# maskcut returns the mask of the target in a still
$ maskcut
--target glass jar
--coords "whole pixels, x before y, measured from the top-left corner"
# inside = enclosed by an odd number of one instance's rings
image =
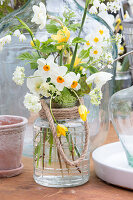
[[[115,92],[116,92],[122,89],[125,89],[131,86],[132,85],[131,72],[129,71],[124,71],[122,72],[118,71],[117,73],[116,71],[115,82]]]
[[[114,94],[111,98],[109,106],[110,116],[115,129],[117,134],[124,149],[126,154],[129,165],[133,167],[133,85],[132,87],[122,90]]]
[[[80,164],[75,166],[70,166],[64,162],[59,152],[53,139],[51,130],[48,121],[39,118],[35,121],[34,126],[34,179],[37,183],[44,186],[53,187],[71,187],[81,185],[87,182],[89,179],[90,172],[89,171],[89,150],[86,156]],[[78,159],[82,153],[85,142],[85,129],[84,122],[80,119],[66,119],[62,120],[59,120],[58,123],[63,125],[67,127],[68,131],[66,137],[62,136],[59,139],[62,146],[63,150],[68,158],[68,159],[73,161]]]

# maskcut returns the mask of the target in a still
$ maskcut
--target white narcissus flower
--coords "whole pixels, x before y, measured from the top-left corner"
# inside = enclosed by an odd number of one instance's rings
[[[19,37],[20,37],[21,33],[19,29],[18,29],[16,30],[15,30],[13,35]]]
[[[102,26],[99,26],[97,30],[98,30],[98,34],[99,33],[101,37],[106,39],[110,38],[109,30],[104,26],[100,25]]]
[[[65,77],[67,81],[66,83],[66,87],[69,88],[76,90],[79,90],[81,87],[79,83],[78,82],[80,78],[80,74],[77,74],[77,75],[73,72],[69,72],[68,75],[67,73]]]
[[[54,71],[56,71],[58,67],[58,65],[54,63],[54,56],[50,55],[47,59],[41,58],[37,60],[38,65],[38,69],[42,75],[45,79],[51,77],[51,74],[54,74]]]
[[[18,85],[22,85],[24,82],[25,75],[24,72],[25,71],[24,67],[20,67],[18,65],[14,73],[13,74],[13,78],[12,78],[14,82]]]
[[[55,72],[54,70],[52,75],[51,73],[51,81],[55,86],[57,90],[62,91],[67,84],[67,78],[65,76],[67,72],[68,68],[64,66],[60,66],[60,68],[59,66]]]
[[[106,84],[107,81],[111,80],[113,75],[111,73],[105,72],[98,72],[94,74],[93,74],[87,78],[86,82],[89,86],[90,83],[95,83],[95,84],[97,88],[101,89],[104,84]]]
[[[43,80],[43,79],[40,72],[38,71],[40,70],[38,70],[34,72],[33,76],[28,77],[27,80],[27,86],[31,93],[36,94],[34,95],[39,96],[41,93],[41,88],[40,90],[41,84],[44,82],[42,81],[46,82],[46,80]]]
[[[25,95],[24,104],[24,105],[29,111],[37,113],[41,110],[41,107],[42,109],[39,97],[36,96],[32,94],[28,93]]]
[[[19,41],[22,42],[27,40],[24,34],[21,34],[19,37]]]
[[[36,24],[40,25],[39,28],[42,29],[45,27],[46,23],[46,16],[47,18],[46,13],[46,9],[45,5],[41,2],[40,2],[39,6],[34,5],[33,7],[34,15],[31,21],[31,22],[35,22]]]
[[[94,60],[99,58],[100,57],[102,53],[102,48],[98,45],[96,45],[91,48],[93,49],[90,49],[90,56],[93,57]]]

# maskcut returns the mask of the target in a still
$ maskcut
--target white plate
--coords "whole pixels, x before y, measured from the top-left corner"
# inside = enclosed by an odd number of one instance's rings
[[[111,143],[111,144],[104,145],[98,148],[92,153],[92,157],[94,162],[94,166],[96,174],[99,178],[109,183],[126,188],[131,189],[133,189],[133,168],[129,166],[127,161],[125,153],[119,141],[115,143]]]

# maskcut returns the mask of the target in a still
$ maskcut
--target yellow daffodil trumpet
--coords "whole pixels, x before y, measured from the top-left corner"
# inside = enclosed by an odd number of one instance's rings
[[[61,135],[66,136],[66,132],[68,131],[68,128],[61,124],[58,124],[56,128],[57,132],[57,136],[60,137]]]
[[[87,119],[87,114],[90,112],[86,110],[88,109],[83,105],[80,105],[78,109],[80,116],[80,118],[84,121],[88,120]]]

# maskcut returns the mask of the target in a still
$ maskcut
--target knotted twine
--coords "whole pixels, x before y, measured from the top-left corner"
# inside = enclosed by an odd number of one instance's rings
[[[45,100],[41,100],[42,108],[42,109],[39,114],[41,118],[46,119],[48,120],[51,131],[52,131],[53,137],[54,138],[57,149],[65,163],[70,166],[77,166],[84,160],[86,155],[88,151],[89,137],[89,128],[87,119],[84,123],[85,129],[85,142],[82,153],[78,159],[74,161],[69,160],[65,154],[59,139],[57,135],[56,128],[54,121],[49,108]],[[55,120],[68,119],[72,119],[79,118],[78,107],[76,106],[72,108],[64,108],[56,109],[52,109],[54,117],[57,119]]]

